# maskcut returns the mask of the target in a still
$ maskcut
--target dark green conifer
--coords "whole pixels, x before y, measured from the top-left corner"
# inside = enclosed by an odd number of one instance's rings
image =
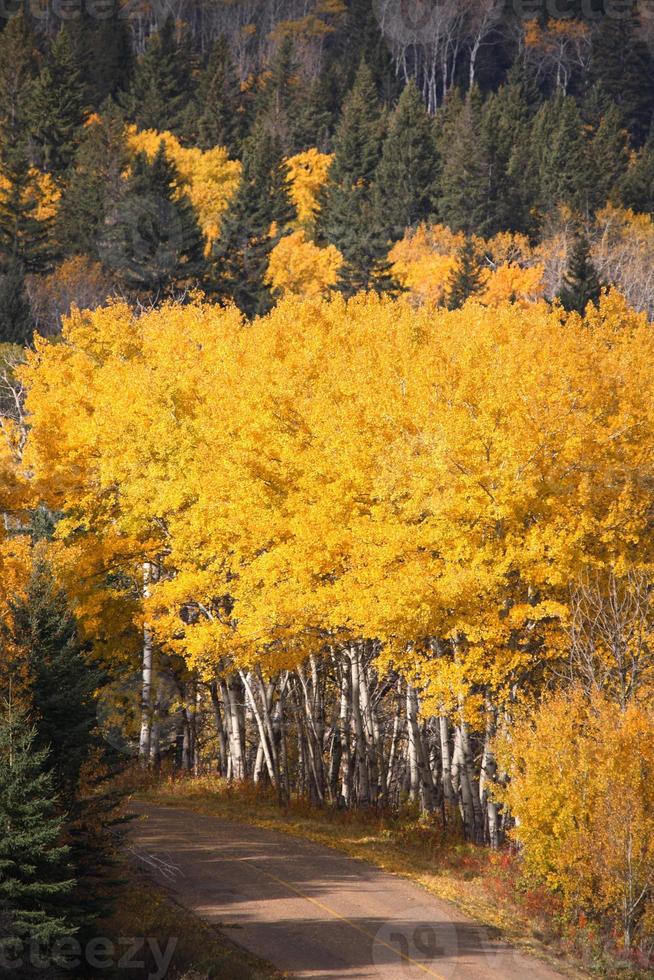
[[[436,150],[430,118],[415,84],[411,81],[404,90],[390,120],[380,162],[375,177],[374,190],[378,224],[386,230],[387,239],[396,240],[402,237],[406,228],[428,218],[432,210],[432,201],[437,168]]]
[[[279,141],[261,120],[244,145],[242,180],[222,220],[221,232],[213,250],[213,289],[224,301],[233,301],[249,317],[267,312],[273,304],[273,295],[265,280],[270,253],[283,234],[293,215],[286,178],[286,170]]]
[[[562,285],[558,297],[563,307],[569,312],[575,311],[583,316],[587,307],[590,302],[597,304],[601,294],[601,282],[591,258],[589,243],[585,235],[580,233],[576,237],[572,247]]]
[[[0,343],[5,344],[26,345],[30,340],[33,334],[34,326],[30,302],[26,289],[24,272],[21,262],[12,258],[7,265],[4,273],[0,277]]]
[[[40,169],[57,174],[63,173],[72,161],[78,144],[84,115],[85,95],[82,74],[68,31],[62,27],[53,40],[44,66],[30,88],[26,109],[26,117],[33,160]]]
[[[39,208],[38,194],[34,194],[34,178],[24,151],[20,146],[14,149],[7,148],[0,166],[0,173],[9,185],[8,194],[0,196],[0,271],[7,268],[13,262],[19,262],[25,273],[43,273],[51,268],[54,256],[53,223],[51,219],[44,219],[38,214]]]
[[[468,299],[480,292],[482,288],[481,273],[481,267],[472,238],[467,238],[465,242],[459,251],[456,265],[453,269],[448,280],[446,295],[448,309],[453,310],[461,308]]]
[[[613,200],[619,196],[618,186],[627,169],[629,157],[629,135],[623,125],[621,113],[615,105],[610,105],[604,113],[590,141],[588,155],[590,168],[589,191],[589,205],[591,212],[604,207],[608,201]]]
[[[632,157],[626,170],[621,178],[619,186],[619,194],[622,205],[639,213],[654,213],[654,129],[648,140],[638,152]]]
[[[20,960],[28,961],[30,944],[36,948],[47,969],[54,970],[58,964],[56,953],[57,944],[75,932],[62,906],[74,885],[68,864],[68,848],[60,844],[63,820],[56,812],[53,781],[47,770],[47,751],[35,747],[36,734],[23,710],[10,701],[0,705],[0,872],[0,958],[5,962]]]
[[[239,82],[225,35],[220,35],[215,41],[206,64],[199,77],[197,93],[197,128],[198,144],[205,150],[217,146],[225,146],[233,158],[239,156],[244,127],[244,113]]]
[[[617,107],[637,143],[642,142],[648,132],[652,116],[652,100],[654,96],[654,68],[652,55],[642,37],[640,26],[638,4],[632,2],[620,5],[620,10],[607,10],[597,24],[592,36],[592,52],[589,76],[590,83],[599,85]]]
[[[97,120],[85,128],[72,167],[67,175],[55,223],[55,237],[62,251],[68,254],[84,254],[95,260],[99,258],[98,241],[106,216],[120,196],[123,183],[123,176],[128,167],[129,157],[125,139],[123,114],[111,99],[104,104]]]
[[[557,95],[545,102],[535,116],[531,137],[531,148],[534,160],[540,213],[544,215],[554,211],[558,205],[565,205],[573,211],[585,214],[588,212],[590,175],[589,156],[582,120],[574,98]]]
[[[338,284],[346,295],[365,289],[384,291],[396,288],[389,274],[386,257],[390,244],[387,224],[380,221],[380,213],[375,204],[375,178],[381,155],[382,133],[382,119],[371,71],[362,63],[353,88],[345,100],[334,140],[334,157],[322,195],[318,223],[318,238],[335,245],[345,258]]]
[[[482,124],[482,102],[479,93],[475,88],[464,100],[456,90],[449,98],[440,121],[438,141],[442,165],[441,169],[439,195],[436,205],[440,220],[455,231],[463,231],[467,234],[483,233],[488,217],[489,173],[488,149]]]
[[[191,203],[185,195],[178,197],[175,192],[176,171],[174,165],[167,159],[163,142],[152,162],[143,154],[137,154],[131,172],[114,207],[108,212],[99,237],[99,252],[103,265],[127,290],[146,295],[156,301],[199,284],[206,271],[204,239]]]
[[[178,134],[189,128],[188,111],[192,67],[187,45],[177,43],[175,21],[169,16],[161,28],[150,36],[144,53],[138,61],[128,91],[121,101],[130,120],[141,130],[153,129],[159,132],[168,131]]]

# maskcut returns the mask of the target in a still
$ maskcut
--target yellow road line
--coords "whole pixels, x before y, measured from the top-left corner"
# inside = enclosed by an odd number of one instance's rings
[[[309,902],[328,914],[346,924],[351,928],[397,955],[408,964],[416,967],[427,975],[438,980],[447,980],[442,975],[435,972],[418,961],[407,955],[373,934],[368,930],[342,915],[320,901],[305,894],[289,882],[252,863],[251,859],[245,858],[222,858],[226,860],[247,864],[277,883],[282,885],[302,899]]]

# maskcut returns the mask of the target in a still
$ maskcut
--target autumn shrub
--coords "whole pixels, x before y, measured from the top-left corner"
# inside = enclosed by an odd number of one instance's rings
[[[521,847],[526,873],[561,897],[564,911],[569,919],[583,918],[600,925],[615,944],[628,951],[651,943],[654,903],[654,708],[634,701],[622,711],[606,694],[589,694],[578,688],[549,696],[530,717],[525,715],[498,742],[498,756],[512,780],[500,794],[516,819],[513,837]]]

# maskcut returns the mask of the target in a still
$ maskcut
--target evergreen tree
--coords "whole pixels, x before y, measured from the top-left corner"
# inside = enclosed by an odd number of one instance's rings
[[[98,239],[111,206],[120,198],[124,174],[128,166],[129,156],[125,140],[123,115],[114,102],[109,99],[102,108],[101,114],[92,124],[85,127],[72,167],[67,175],[55,221],[55,237],[62,251],[68,254],[84,254],[95,260],[99,258]]]
[[[19,146],[13,150],[8,149],[0,166],[0,174],[8,183],[8,192],[0,197],[0,270],[7,269],[12,262],[19,262],[26,273],[41,273],[50,270],[54,256],[53,221],[39,216],[39,198],[35,188],[34,174],[30,170],[27,158]]]
[[[35,40],[26,17],[22,13],[11,18],[0,34],[0,155],[4,161],[8,153],[13,152],[24,142],[26,129],[25,111],[29,92],[35,73],[36,60],[35,55]]]
[[[557,206],[562,204],[577,212],[584,213],[588,211],[590,174],[589,158],[582,120],[574,99],[557,95],[542,105],[534,120],[531,137],[531,147],[536,170],[539,204],[541,213],[546,214],[555,210]]]
[[[44,66],[30,88],[26,109],[26,118],[34,161],[39,168],[59,175],[71,164],[79,139],[84,112],[84,89],[82,75],[68,31],[61,27],[54,39]]]
[[[448,309],[453,310],[461,308],[468,299],[480,292],[482,288],[481,269],[474,244],[471,238],[467,238],[460,250],[457,257],[457,262],[448,279],[446,295]]]
[[[622,9],[617,17],[607,10],[593,34],[591,62],[589,75],[591,84],[597,84],[615,104],[637,142],[641,142],[647,134],[652,118],[652,100],[654,96],[654,72],[652,56],[647,46],[641,38],[638,5],[632,2],[627,10]]]
[[[264,76],[257,100],[257,126],[261,120],[274,133],[279,141],[283,154],[287,157],[295,154],[298,150],[295,139],[294,128],[300,101],[299,67],[295,59],[293,41],[287,35],[279,45]]]
[[[514,75],[511,80],[488,98],[482,110],[483,145],[486,150],[488,165],[487,201],[485,208],[485,219],[477,233],[489,237],[503,230],[527,233],[531,230],[533,199],[533,171],[529,151],[529,137],[533,115],[530,105],[528,84],[521,75]]]
[[[329,78],[321,75],[302,86],[301,95],[295,114],[293,125],[294,142],[298,152],[315,146],[320,152],[328,152],[330,148],[330,140],[333,124],[333,114],[330,108]]]
[[[69,919],[84,932],[93,932],[94,922],[111,908],[115,869],[116,838],[112,831],[124,822],[118,811],[122,798],[110,779],[117,769],[109,748],[100,742],[96,730],[96,693],[105,681],[102,672],[93,665],[78,635],[77,623],[70,609],[66,594],[56,583],[50,568],[38,552],[25,597],[11,604],[11,639],[26,666],[35,724],[35,748],[48,749],[54,788],[66,815],[65,835],[70,848],[69,860],[77,883],[67,902]],[[32,518],[32,534],[35,541],[51,535],[56,516],[40,507]]]
[[[174,190],[177,177],[174,165],[167,159],[163,141],[151,164],[145,154],[138,154],[133,164],[132,171],[114,207],[108,214],[99,238],[99,252],[104,266],[129,290],[146,294],[156,300],[199,283],[205,274],[204,239],[192,206],[186,195],[178,196]]]
[[[648,140],[640,150],[633,156],[627,169],[620,180],[619,193],[622,205],[639,213],[654,213],[654,130]]]
[[[43,559],[36,559],[24,599],[14,602],[11,607],[13,643],[23,654],[30,674],[32,704],[35,714],[37,734],[37,747],[50,750],[56,788],[61,800],[68,806],[73,800],[83,763],[89,754],[92,742],[91,733],[96,723],[94,693],[101,684],[101,675],[86,662],[83,647],[79,639],[75,620],[69,608],[66,595],[56,584],[50,569]]]
[[[617,195],[619,183],[627,169],[629,154],[629,136],[622,123],[621,113],[614,104],[606,109],[590,142],[588,153],[590,168],[589,191],[589,203],[591,211],[598,210]]]
[[[30,302],[26,291],[25,280],[22,264],[17,259],[11,259],[4,274],[0,279],[0,343],[7,344],[26,345],[32,337],[34,326]]]
[[[168,131],[179,134],[189,127],[188,113],[189,95],[192,67],[189,52],[186,45],[176,43],[174,18],[168,17],[161,29],[150,36],[144,53],[137,63],[129,89],[122,101],[128,117],[141,130],[153,129],[159,132]]]
[[[57,943],[74,933],[62,907],[63,900],[70,894],[74,885],[68,865],[68,849],[60,844],[63,820],[56,814],[52,778],[46,770],[47,751],[35,748],[35,731],[30,726],[25,712],[9,701],[0,706],[0,867],[0,957],[9,961],[22,960],[31,943],[37,945],[40,958],[53,967],[58,963],[53,951]]]
[[[116,98],[119,92],[124,92],[129,86],[134,65],[129,21],[121,12],[119,0],[112,0],[112,8],[101,18],[86,17],[86,69],[85,74],[90,102],[95,107],[99,107],[109,97]]]
[[[455,231],[463,231],[467,234],[482,233],[488,219],[489,172],[488,149],[486,145],[482,123],[482,104],[479,92],[475,89],[463,100],[458,92],[453,92],[442,112],[438,140],[442,165],[439,197],[436,203],[439,219]]]
[[[368,0],[352,0],[347,4],[346,19],[340,36],[342,48],[336,53],[337,69],[342,85],[341,91],[348,91],[354,85],[362,60],[369,66],[376,92],[380,93],[382,101],[389,104],[395,102],[400,93],[402,84],[394,66],[388,43],[381,30],[375,5]]]
[[[261,121],[245,142],[241,183],[222,220],[221,232],[213,250],[213,289],[223,299],[234,302],[248,317],[264,313],[271,308],[273,301],[271,290],[264,280],[271,250],[276,245],[293,215],[286,178],[286,171],[279,141]]]
[[[386,256],[390,245],[386,222],[381,223],[379,209],[375,207],[374,182],[381,154],[382,121],[371,71],[362,63],[352,90],[346,99],[334,139],[334,156],[326,185],[322,192],[317,226],[319,238],[335,245],[345,258],[339,281],[340,289],[348,295],[363,289],[383,291],[395,288],[388,271]]]
[[[601,283],[591,259],[589,242],[584,234],[577,234],[571,250],[567,268],[558,297],[562,305],[568,312],[575,311],[583,316],[589,302],[597,303],[601,294]]]
[[[205,150],[217,146],[225,146],[232,158],[239,156],[243,134],[244,112],[239,84],[226,36],[222,35],[215,41],[206,64],[200,76],[197,91],[197,126],[198,144]]]
[[[410,82],[404,90],[390,121],[375,179],[375,204],[379,225],[387,229],[387,239],[396,240],[402,237],[406,228],[427,219],[432,210],[433,187],[437,169],[436,151],[431,122],[415,83]]]

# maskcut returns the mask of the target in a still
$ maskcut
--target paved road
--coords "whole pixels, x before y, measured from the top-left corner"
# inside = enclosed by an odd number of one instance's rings
[[[413,884],[332,850],[279,833],[233,823],[183,810],[136,804],[140,819],[131,823],[131,840],[134,848],[174,867],[170,873],[156,872],[158,879],[174,891],[176,900],[206,920],[220,926],[233,940],[292,976],[317,980],[424,980],[425,976],[442,980],[551,980],[562,975],[490,938],[488,930]]]

